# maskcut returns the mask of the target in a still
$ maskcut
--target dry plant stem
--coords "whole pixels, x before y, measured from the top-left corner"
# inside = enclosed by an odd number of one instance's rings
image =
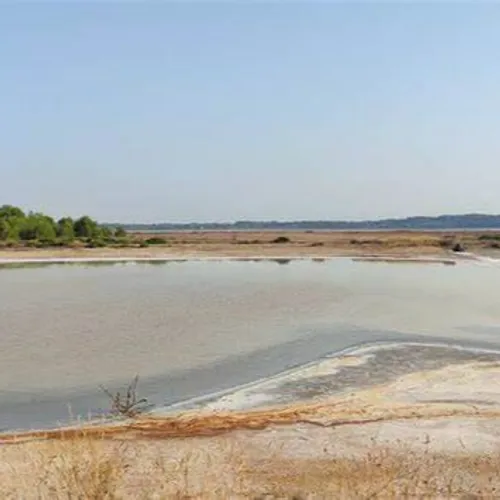
[[[146,398],[138,399],[137,394],[137,385],[140,377],[137,374],[127,388],[125,396],[122,395],[119,391],[114,394],[104,387],[100,386],[101,390],[108,396],[111,402],[111,407],[110,414],[117,416],[122,416],[130,418],[134,418],[144,412],[144,406],[147,402]]]

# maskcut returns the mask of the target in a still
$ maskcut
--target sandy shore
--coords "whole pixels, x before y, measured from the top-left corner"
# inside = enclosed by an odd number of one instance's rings
[[[309,401],[249,410],[227,410],[242,398],[236,394],[205,409],[170,417],[143,418],[110,427],[89,427],[83,431],[25,434],[16,438],[3,435],[1,451],[0,482],[4,492],[15,492],[13,497],[48,498],[63,498],[68,489],[74,492],[86,487],[84,470],[105,466],[120,468],[119,475],[113,468],[113,486],[122,498],[178,498],[181,494],[194,498],[246,498],[269,494],[266,498],[288,498],[292,495],[315,494],[314,498],[408,498],[425,496],[433,498],[465,498],[465,494],[479,495],[473,498],[495,498],[500,481],[496,473],[500,459],[500,354],[491,352],[485,360],[450,363],[443,358],[443,366],[429,370],[407,367],[407,373],[382,383],[358,389],[346,389],[334,396],[324,394]],[[342,370],[359,370],[374,354],[365,350],[301,369],[286,377],[293,383],[338,377]]]

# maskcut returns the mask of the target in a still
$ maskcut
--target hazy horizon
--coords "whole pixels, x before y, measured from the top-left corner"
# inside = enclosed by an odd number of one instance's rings
[[[500,68],[496,61],[500,40],[500,5],[490,4],[194,4],[82,4],[21,4],[0,5],[1,122],[0,127],[0,168],[5,194],[0,201],[56,216],[88,214],[102,221],[131,223],[256,220],[360,220],[470,213],[500,213],[497,129],[500,124]]]
[[[500,217],[500,214],[473,213],[453,214],[437,214],[433,216],[423,216],[419,214],[407,215],[392,218],[380,217],[361,218],[353,219],[309,219],[305,218],[291,219],[281,219],[265,218],[257,219],[213,220],[195,220],[180,222],[173,220],[160,220],[148,222],[136,222],[132,220],[128,221],[103,221],[107,223],[116,223],[128,225],[133,225],[176,224],[208,224],[212,223],[217,224],[232,224],[238,222],[258,222],[269,223],[273,222],[282,223],[307,222],[350,222],[357,223],[389,220],[393,219],[398,220],[402,220],[423,217],[458,217],[473,216]]]

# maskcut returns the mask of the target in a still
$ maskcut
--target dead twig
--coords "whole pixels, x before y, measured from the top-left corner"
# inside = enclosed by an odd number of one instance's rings
[[[107,395],[111,402],[110,414],[114,416],[122,416],[130,418],[136,417],[145,411],[147,403],[147,398],[138,399],[137,394],[137,387],[139,379],[139,375],[136,375],[132,381],[128,386],[125,394],[124,395],[119,391],[114,394],[109,391],[108,389],[101,385],[100,389]]]

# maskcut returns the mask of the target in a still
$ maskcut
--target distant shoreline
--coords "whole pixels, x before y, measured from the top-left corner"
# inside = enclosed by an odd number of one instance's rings
[[[104,223],[105,226],[122,228],[129,231],[156,232],[185,231],[289,231],[304,231],[308,230],[321,231],[399,231],[403,230],[418,231],[477,231],[500,230],[500,215],[496,214],[470,213],[466,214],[446,214],[435,216],[414,216],[398,218],[370,219],[353,221],[343,220],[291,220],[287,221],[279,220],[240,220],[232,222],[201,222],[179,223],[166,222],[148,223]]]

